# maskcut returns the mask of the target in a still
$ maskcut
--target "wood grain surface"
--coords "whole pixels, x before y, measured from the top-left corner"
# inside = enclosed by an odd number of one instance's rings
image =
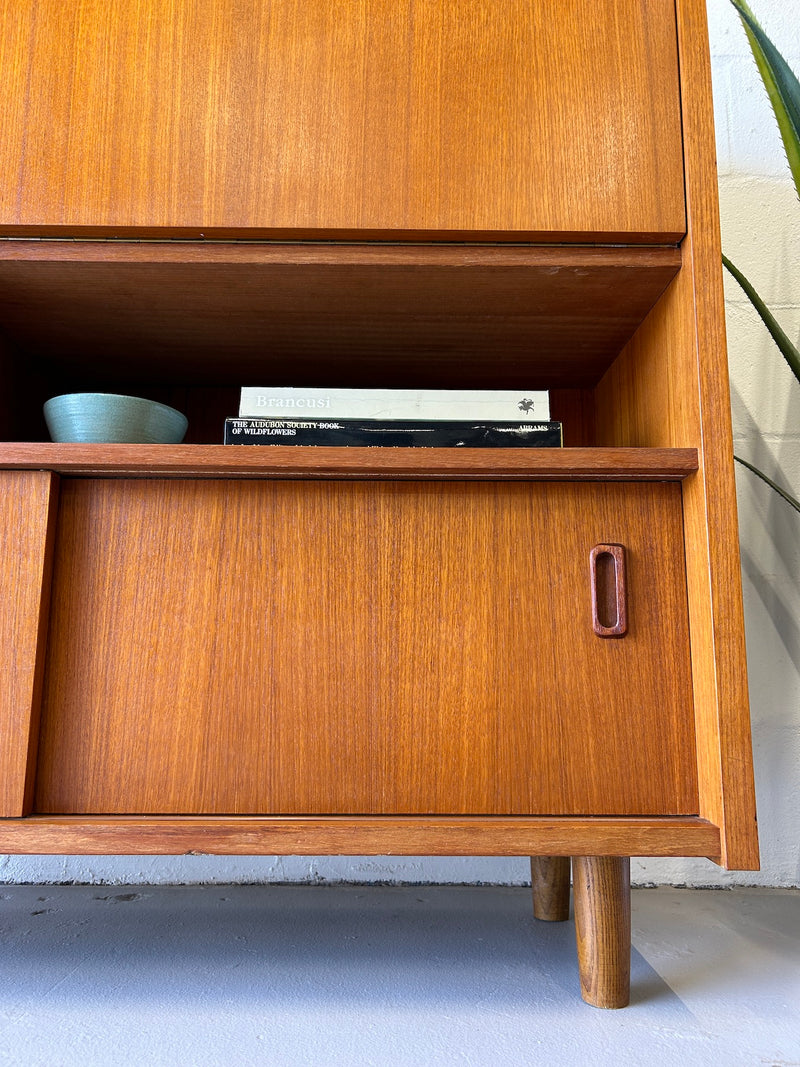
[[[2,683],[0,689],[0,816],[21,816],[30,811],[37,752],[41,688],[44,669],[44,648],[47,629],[56,503],[58,495],[58,477],[43,471],[17,472],[0,471],[0,564],[3,592],[0,602],[0,658]]]
[[[125,477],[236,477],[305,479],[345,479],[482,480],[489,481],[522,480],[629,481],[633,480],[678,481],[697,471],[697,449],[600,449],[400,448],[370,447],[177,445],[0,443],[0,469],[47,469],[77,476],[114,475]]]
[[[145,384],[240,387],[244,383],[423,387],[530,388],[594,386],[681,266],[678,249],[353,245],[0,241],[0,312],[4,331],[57,391],[89,390],[128,392]],[[218,420],[236,410],[217,412]]]
[[[4,0],[0,7],[6,134],[0,143],[0,172],[15,179],[2,184],[0,224],[5,232],[70,233],[170,232],[197,235],[241,234],[459,236],[475,232],[502,239],[535,236],[675,241],[684,231],[678,78],[673,0],[616,0],[612,9],[588,0],[551,0],[509,8],[486,0],[366,0],[344,4],[279,0],[249,6],[236,0],[149,0],[127,3]]]
[[[0,851],[8,853],[80,854],[309,855],[526,855],[538,853],[548,856],[590,855],[703,856],[719,853],[719,830],[709,822],[693,817],[651,818],[590,817],[586,818],[545,817],[531,818],[414,816],[410,817],[274,817],[52,816],[32,815],[23,819],[0,819]]]
[[[666,484],[140,481],[68,479],[62,487],[36,804],[38,812],[244,813],[689,814],[697,807],[679,487]],[[631,602],[629,635],[619,641],[599,640],[592,631],[589,552],[602,539],[626,544]]]

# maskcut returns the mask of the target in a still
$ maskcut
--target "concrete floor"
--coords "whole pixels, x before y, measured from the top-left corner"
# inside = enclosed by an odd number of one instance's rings
[[[529,891],[521,888],[305,886],[168,887],[0,886],[0,1064],[18,1067],[111,1067],[131,1065],[197,1067],[317,1067],[422,1067],[534,1065],[670,1067],[800,1064],[800,891],[639,889],[633,893],[632,1005],[618,1012],[593,1009],[580,1000],[572,924],[545,924],[531,919]]]

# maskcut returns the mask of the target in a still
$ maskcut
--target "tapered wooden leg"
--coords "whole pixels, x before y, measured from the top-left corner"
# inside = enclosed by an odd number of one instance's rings
[[[604,1008],[620,1008],[629,1004],[630,984],[631,920],[630,915],[630,859],[621,857],[573,857],[573,885],[577,948],[582,996],[589,1004]]]
[[[533,856],[531,860],[531,875],[534,917],[539,920],[548,921],[565,921],[569,918],[570,900],[570,857],[555,857]]]

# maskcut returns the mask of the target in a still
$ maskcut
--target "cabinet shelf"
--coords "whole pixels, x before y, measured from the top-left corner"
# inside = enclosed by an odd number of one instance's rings
[[[240,386],[244,384],[495,388],[587,388],[597,383],[680,269],[681,251],[674,247],[641,248],[419,244],[124,242],[0,240],[0,310],[5,338],[49,388],[70,391],[102,383],[138,385]]]
[[[695,448],[622,448],[498,449],[370,447],[176,445],[12,443],[0,443],[0,469],[47,470],[70,476],[302,478],[456,480],[680,480],[698,470],[698,454]]]

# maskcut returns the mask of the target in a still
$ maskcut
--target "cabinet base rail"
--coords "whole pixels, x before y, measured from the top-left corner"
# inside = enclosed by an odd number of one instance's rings
[[[652,817],[494,816],[282,816],[38,815],[0,819],[0,852],[22,854],[132,855],[136,854],[283,855],[393,855],[670,856],[677,857],[702,856],[717,859],[720,854],[720,831],[717,825],[695,816]]]

